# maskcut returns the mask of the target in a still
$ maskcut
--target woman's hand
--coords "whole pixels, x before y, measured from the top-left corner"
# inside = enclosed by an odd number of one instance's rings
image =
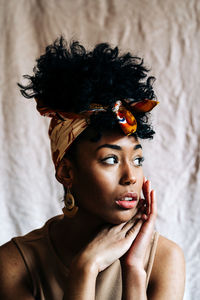
[[[150,247],[154,233],[154,228],[157,211],[156,205],[155,192],[151,189],[150,185],[150,181],[144,179],[143,186],[143,193],[145,198],[146,206],[144,209],[144,215],[142,216],[145,220],[139,231],[137,236],[129,249],[121,259],[122,273],[123,290],[122,299],[124,300],[128,299],[137,300],[147,300],[146,287],[146,281],[145,260],[146,253],[150,250]]]
[[[111,226],[105,226],[87,246],[81,252],[74,260],[72,263],[71,268],[78,265],[80,269],[88,269],[88,268],[97,274],[102,271],[108,267],[114,262],[125,254],[128,250],[132,244],[141,229],[143,223],[142,216],[140,210],[134,217],[134,218],[127,222],[119,225]]]
[[[150,183],[148,180],[144,180],[143,187],[144,201],[141,200],[137,214],[128,222],[113,226],[105,226],[87,246],[82,250],[80,254],[76,256],[72,263],[71,268],[78,267],[78,269],[89,269],[97,274],[105,269],[118,259],[121,258],[121,262],[123,266],[127,266],[144,267],[145,254],[149,244],[150,244],[154,230],[154,226],[156,213],[155,200],[155,192],[150,190]],[[143,206],[145,202],[146,207]]]
[[[74,279],[77,285],[77,281],[84,286],[83,290],[88,294],[92,294],[91,300],[93,299],[95,292],[94,288],[96,278],[99,272],[103,271],[118,259],[120,259],[122,264],[122,270],[128,270],[128,274],[132,276],[134,272],[130,272],[130,268],[138,269],[144,270],[144,262],[146,250],[150,244],[154,230],[154,226],[156,213],[155,198],[154,192],[150,190],[150,182],[145,180],[143,184],[143,192],[146,206],[144,208],[144,203],[141,199],[137,214],[128,222],[113,226],[105,226],[95,237],[73,260],[70,268],[71,270],[71,277],[72,283],[69,285],[73,287]],[[146,294],[146,289],[144,284],[142,286],[142,291],[139,291],[138,295]],[[72,289],[68,295],[72,295],[72,300],[75,294],[76,296],[76,289]],[[125,290],[132,293],[130,287],[130,282],[128,282]],[[143,284],[146,281],[144,277]],[[91,292],[91,285],[93,289]]]
[[[108,267],[127,252],[137,235],[141,228],[143,222],[141,219],[141,213],[138,213],[133,219],[128,222],[113,226],[107,226],[102,229],[96,236],[74,259],[71,264],[70,269],[70,273],[68,284],[65,295],[63,299],[81,299],[95,299],[95,290],[96,278],[98,273],[102,271]]]
[[[154,233],[154,229],[157,212],[157,208],[155,195],[155,191],[151,189],[151,185],[149,180],[144,179],[143,185],[144,203],[146,202],[146,207],[143,208],[143,213],[142,218],[145,220],[139,231],[137,236],[129,249],[121,259],[122,267],[126,267],[130,269],[131,268],[137,270],[144,270],[145,264],[145,256],[148,249],[151,243]]]
[[[119,225],[111,226],[105,226],[95,237],[73,260],[71,266],[71,270],[89,270],[94,274],[98,275],[98,273],[109,267],[112,263],[121,258],[121,262],[123,266],[139,268],[144,268],[144,264],[145,254],[149,244],[150,244],[154,230],[154,226],[156,213],[155,200],[154,191],[150,191],[150,182],[144,180],[143,187],[143,192],[145,199],[146,207],[142,204],[134,218],[127,222]]]

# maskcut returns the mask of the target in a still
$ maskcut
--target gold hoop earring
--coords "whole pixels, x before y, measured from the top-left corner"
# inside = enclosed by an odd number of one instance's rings
[[[67,188],[67,192],[64,199],[65,206],[62,210],[65,216],[70,217],[68,218],[73,218],[76,214],[78,210],[78,206],[75,205],[75,201],[73,195],[72,196],[71,192],[69,188]]]

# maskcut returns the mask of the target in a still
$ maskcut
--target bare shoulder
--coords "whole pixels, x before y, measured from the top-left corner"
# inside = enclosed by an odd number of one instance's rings
[[[155,263],[159,263],[159,260],[162,259],[163,263],[167,264],[170,263],[170,265],[174,265],[176,267],[177,265],[181,266],[184,265],[184,255],[182,249],[174,242],[160,235],[158,241],[156,254],[155,259]],[[156,264],[155,267],[157,266]]]
[[[0,285],[0,299],[8,300],[15,299],[21,300],[22,299],[26,300],[30,300],[34,299],[30,292],[31,288],[31,284],[28,272],[26,268],[23,260],[21,256],[14,243],[12,241],[5,244],[0,247],[0,272],[1,276]]]
[[[177,244],[170,240],[162,236],[159,236],[158,243],[153,266],[150,278],[149,286],[148,290],[149,294],[149,299],[169,299],[173,300],[174,299],[179,300],[183,299],[184,290],[185,282],[185,261],[183,252],[181,248]]]

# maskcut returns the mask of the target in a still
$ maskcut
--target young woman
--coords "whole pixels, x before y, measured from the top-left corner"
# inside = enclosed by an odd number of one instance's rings
[[[37,104],[37,108],[40,113],[51,118],[49,133],[51,144],[52,156],[56,171],[56,177],[63,186],[65,193],[63,214],[50,219],[43,227],[21,237],[16,237],[0,248],[0,298],[6,300],[14,299],[23,300],[39,299],[56,300],[92,300],[96,299],[107,300],[142,300],[146,299],[157,300],[178,300],[183,298],[184,288],[184,258],[181,249],[174,243],[159,235],[154,228],[157,211],[155,191],[151,189],[150,181],[144,177],[142,167],[143,158],[141,140],[153,137],[154,132],[149,123],[149,112],[157,103],[152,87],[153,77],[147,78],[147,70],[140,58],[132,56],[130,53],[120,54],[118,48],[112,48],[107,44],[98,44],[92,52],[87,51],[77,41],[68,46],[61,38],[46,48],[46,53],[39,58],[33,76],[24,76],[30,80],[27,86],[19,85],[24,96],[28,98],[35,97]]]

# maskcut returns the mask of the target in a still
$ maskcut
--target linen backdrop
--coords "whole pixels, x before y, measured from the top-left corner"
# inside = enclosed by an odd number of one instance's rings
[[[0,0],[0,47],[0,108],[1,112],[0,125],[0,156],[1,160],[0,179],[0,243],[4,243],[14,236],[24,234],[42,225],[48,218],[61,213],[63,191],[61,186],[54,177],[54,169],[50,155],[49,141],[47,133],[49,120],[40,116],[36,110],[34,101],[27,100],[20,95],[16,82],[23,82],[22,74],[32,74],[35,58],[44,52],[45,46],[63,34],[67,40],[77,39],[90,49],[98,42],[110,42],[113,46],[119,45],[123,52],[129,50],[144,58],[146,65],[151,68],[151,74],[157,78],[155,87],[160,104],[153,112],[152,120],[157,133],[153,141],[145,142],[144,153],[146,160],[144,166],[146,176],[151,179],[157,193],[159,213],[157,223],[157,230],[180,245],[185,253],[187,273],[186,282],[185,300],[200,300],[199,284],[200,280],[200,231],[200,181],[199,160],[200,138],[199,132],[200,114],[199,100],[200,88],[200,1],[196,0],[57,0]]]

